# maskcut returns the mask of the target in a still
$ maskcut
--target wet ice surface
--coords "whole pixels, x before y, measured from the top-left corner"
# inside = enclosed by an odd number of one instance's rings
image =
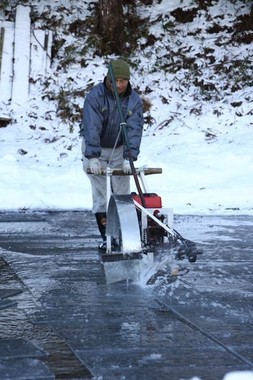
[[[179,276],[162,276],[152,285],[145,285],[153,268],[148,269],[136,283],[126,282],[107,285],[101,262],[97,252],[98,237],[93,216],[89,213],[75,212],[50,213],[0,214],[0,225],[2,233],[0,243],[0,256],[3,260],[0,281],[0,290],[18,290],[17,294],[6,299],[15,301],[17,305],[0,310],[1,324],[0,335],[3,343],[9,338],[11,344],[21,341],[35,346],[33,357],[25,344],[22,354],[17,350],[15,357],[0,348],[0,376],[12,366],[12,379],[21,378],[18,363],[24,370],[24,380],[34,364],[32,379],[43,378],[75,378],[118,379],[168,379],[172,380],[189,379],[196,376],[203,380],[222,379],[227,372],[237,370],[250,370],[253,350],[252,302],[253,220],[249,217],[211,217],[183,216],[175,218],[175,228],[186,238],[196,241],[205,250],[196,263],[176,262],[170,257],[164,257],[155,264],[159,268],[165,265],[171,270],[180,267],[186,270]],[[174,310],[239,354],[235,356],[191,326],[176,317]]]

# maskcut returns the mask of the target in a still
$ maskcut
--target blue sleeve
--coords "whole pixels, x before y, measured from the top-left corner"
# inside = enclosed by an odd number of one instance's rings
[[[86,97],[84,102],[83,113],[83,135],[85,142],[85,150],[84,154],[86,158],[90,158],[99,157],[101,153],[100,138],[102,128],[103,116],[102,118],[101,108],[99,104],[99,98],[95,87]]]

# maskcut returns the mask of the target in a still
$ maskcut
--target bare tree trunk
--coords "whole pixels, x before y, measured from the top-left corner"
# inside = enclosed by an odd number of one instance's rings
[[[103,50],[109,53],[122,53],[124,47],[123,34],[123,13],[122,0],[99,0],[98,7],[98,29],[99,33],[103,40]]]

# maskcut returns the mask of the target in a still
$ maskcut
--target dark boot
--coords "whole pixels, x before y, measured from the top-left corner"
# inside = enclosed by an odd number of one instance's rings
[[[103,241],[102,242],[99,246],[99,249],[103,251],[105,251],[107,246],[106,237],[106,214],[105,212],[103,213],[95,213],[95,215],[98,227],[99,230]],[[112,250],[116,250],[118,249],[118,245],[116,239],[112,238],[111,242],[111,246]]]
[[[106,242],[106,233],[105,235],[106,229],[106,213],[104,212],[100,212],[102,213],[95,213],[95,215],[99,231],[104,242],[105,240]]]

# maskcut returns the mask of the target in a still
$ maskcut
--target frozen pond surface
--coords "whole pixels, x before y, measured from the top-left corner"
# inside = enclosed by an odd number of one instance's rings
[[[93,216],[90,212],[38,212],[10,213],[0,213],[1,234],[0,244],[0,379],[88,379],[171,380],[190,379],[195,376],[203,380],[221,380],[228,371],[253,370],[253,218],[241,216],[175,216],[175,227],[184,237],[196,241],[204,251],[196,263],[178,262],[185,274],[177,277],[162,276],[152,285],[147,285],[145,276],[136,283],[125,282],[107,285],[102,265],[97,250],[99,240]],[[179,264],[170,260],[171,266]]]

